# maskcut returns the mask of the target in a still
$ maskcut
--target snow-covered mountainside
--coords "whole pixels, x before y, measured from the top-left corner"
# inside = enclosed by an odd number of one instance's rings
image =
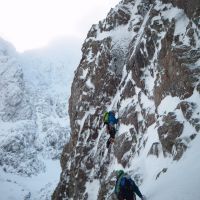
[[[69,142],[64,148],[61,158],[62,171],[59,183],[53,195],[53,199],[94,200],[115,199],[113,192],[114,184],[116,179],[113,172],[117,169],[125,169],[135,180],[149,200],[195,200],[200,199],[199,187],[200,183],[200,153],[199,149],[200,141],[200,30],[200,2],[196,0],[122,0],[115,8],[110,10],[106,19],[92,26],[82,47],[82,58],[79,66],[76,71],[72,87],[69,107],[70,123],[72,134]],[[116,136],[115,141],[111,148],[106,149],[106,142],[109,137],[103,125],[102,117],[104,112],[113,109],[117,111],[120,121],[119,129]]]
[[[0,41],[0,156],[0,188],[1,198],[5,200],[10,199],[16,200],[21,199],[50,199],[52,192],[58,181],[60,171],[59,160],[63,147],[69,139],[70,133],[68,110],[68,100],[70,93],[71,83],[73,79],[75,66],[78,66],[79,52],[78,43],[73,46],[70,50],[70,45],[66,40],[56,41],[46,48],[29,51],[19,55],[11,45],[2,39]]]

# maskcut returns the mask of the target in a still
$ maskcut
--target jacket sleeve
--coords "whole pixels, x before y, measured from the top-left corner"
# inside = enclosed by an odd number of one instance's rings
[[[141,198],[143,197],[143,196],[140,191],[138,187],[132,179],[132,184],[134,192]]]

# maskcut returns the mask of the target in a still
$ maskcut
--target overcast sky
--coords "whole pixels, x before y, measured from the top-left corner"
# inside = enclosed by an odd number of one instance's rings
[[[20,51],[41,47],[45,45],[50,41],[55,38],[62,36],[77,37],[84,40],[92,24],[96,24],[100,20],[106,17],[107,14],[111,7],[113,7],[121,0],[51,0],[0,0],[0,37],[7,40],[13,44],[19,52]]]

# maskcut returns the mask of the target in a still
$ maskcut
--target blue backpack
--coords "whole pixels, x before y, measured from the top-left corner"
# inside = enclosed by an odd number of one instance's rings
[[[108,122],[109,124],[113,124],[113,125],[118,123],[118,119],[115,118],[115,114],[113,112],[109,112]]]

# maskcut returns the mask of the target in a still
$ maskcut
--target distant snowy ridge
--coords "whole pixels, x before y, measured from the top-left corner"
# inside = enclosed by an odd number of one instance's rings
[[[2,39],[0,41],[0,144],[0,176],[1,192],[4,200],[11,199],[28,199],[32,200],[45,199],[50,199],[52,191],[58,181],[60,171],[59,162],[60,155],[63,147],[69,139],[70,133],[68,110],[68,100],[70,93],[70,88],[73,77],[75,67],[78,63],[79,53],[78,43],[74,42],[74,47],[62,39],[63,42],[57,41],[48,48],[26,52],[22,54],[18,54],[12,45]]]
[[[198,151],[200,126],[200,68],[199,64],[200,60],[200,5],[198,1],[157,0],[153,1],[133,0],[123,0],[109,12],[105,20],[100,21],[98,25],[93,25],[88,34],[82,48],[83,55],[80,64],[76,71],[72,87],[72,91],[69,103],[69,110],[72,133],[69,143],[64,147],[61,159],[62,172],[59,183],[53,194],[53,200],[62,199],[91,200],[95,199],[104,200],[115,199],[113,192],[115,182],[114,171],[118,169],[123,169],[128,172],[140,187],[142,192],[146,195],[148,200],[165,200],[169,199],[183,200],[200,199],[200,193],[197,187],[200,183],[199,168],[200,160]],[[115,109],[121,120],[114,144],[110,149],[106,149],[106,143],[108,136],[102,120],[103,111]]]

